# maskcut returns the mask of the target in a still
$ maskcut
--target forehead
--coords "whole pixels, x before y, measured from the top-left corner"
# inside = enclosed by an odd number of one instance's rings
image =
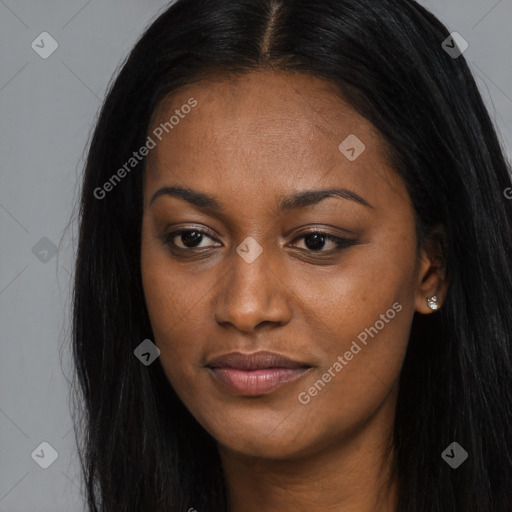
[[[190,84],[176,91],[162,102],[154,113],[149,133],[155,140],[157,146],[148,154],[145,187],[147,193],[170,183],[197,188],[221,187],[228,193],[255,190],[281,191],[299,188],[344,185],[362,190],[393,178],[381,137],[371,123],[355,111],[343,98],[335,84],[308,74],[267,71],[259,71],[236,77],[219,77]],[[182,108],[192,101],[198,102],[193,108]],[[160,140],[152,135],[160,127]]]

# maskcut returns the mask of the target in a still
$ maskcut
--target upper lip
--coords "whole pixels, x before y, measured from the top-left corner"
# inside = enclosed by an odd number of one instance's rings
[[[304,363],[296,361],[275,352],[263,351],[247,354],[239,352],[232,352],[212,359],[207,365],[207,367],[214,368],[229,368],[245,370],[252,370],[274,368],[302,368],[311,366]]]

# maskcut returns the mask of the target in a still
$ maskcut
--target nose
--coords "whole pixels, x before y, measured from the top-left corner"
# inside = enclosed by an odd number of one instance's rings
[[[219,283],[214,309],[214,317],[217,323],[225,327],[230,325],[244,332],[252,332],[261,324],[272,324],[279,326],[286,324],[291,318],[289,298],[292,292],[279,273],[279,269],[272,265],[270,255],[264,250],[255,260],[249,263],[236,252],[233,252],[230,272]]]

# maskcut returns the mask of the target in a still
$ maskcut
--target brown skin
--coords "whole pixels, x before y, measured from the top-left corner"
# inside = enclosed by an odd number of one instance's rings
[[[399,378],[414,312],[431,314],[425,298],[437,292],[441,304],[447,290],[444,275],[433,254],[424,250],[417,254],[413,208],[403,181],[388,164],[382,140],[372,125],[343,101],[332,84],[308,75],[258,71],[234,80],[199,82],[180,89],[156,111],[150,132],[192,97],[199,102],[150,153],[145,176],[141,266],[145,295],[161,363],[172,386],[198,422],[217,440],[227,481],[231,512],[282,511],[392,512],[396,506],[397,480],[385,486],[391,460],[383,455],[392,435]],[[314,367],[297,380],[265,395],[251,397],[236,395],[215,379],[205,366],[211,358],[234,351],[249,353],[261,350],[274,351]],[[403,307],[308,404],[300,404],[298,394],[308,390],[350,347],[359,334],[376,323],[397,302]],[[337,196],[311,206],[280,213],[275,207],[281,198],[298,191],[346,187],[364,198],[373,208]],[[218,214],[192,205],[185,200],[165,194],[149,204],[154,193],[163,186],[183,186],[215,196],[225,210]],[[335,244],[328,240],[315,251],[305,234],[313,228],[357,242],[334,253]],[[355,161],[349,161],[337,147],[350,134],[356,134],[367,148]],[[250,235],[264,250],[256,260],[248,264],[235,250]],[[210,234],[192,241],[177,234],[172,240],[182,252],[163,243],[162,237],[180,228],[208,230]]]

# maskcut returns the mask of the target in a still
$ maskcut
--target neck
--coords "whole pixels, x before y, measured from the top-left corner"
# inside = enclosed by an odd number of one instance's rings
[[[393,464],[392,431],[395,408],[393,403],[385,402],[365,424],[352,433],[340,436],[339,440],[311,450],[306,454],[298,455],[286,460],[263,459],[234,452],[219,445],[219,449],[226,480],[230,512],[297,512],[301,511],[314,512],[375,512],[395,512],[398,498],[398,481],[392,470]]]

